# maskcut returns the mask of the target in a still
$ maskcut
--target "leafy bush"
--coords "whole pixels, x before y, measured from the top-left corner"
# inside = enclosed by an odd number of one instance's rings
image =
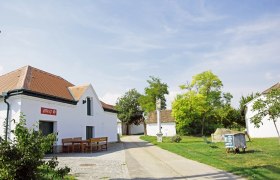
[[[56,158],[54,158],[49,161],[45,161],[43,160],[45,153],[51,150],[53,146],[53,143],[57,137],[53,134],[49,134],[48,136],[43,136],[41,132],[35,131],[34,129],[30,129],[26,128],[26,121],[22,114],[20,117],[20,122],[16,126],[14,131],[11,132],[15,134],[15,138],[12,142],[2,141],[0,143],[0,179],[14,180],[23,179],[46,179],[45,174],[41,169],[50,169],[55,172],[54,176],[58,177],[62,177],[69,173],[70,169],[67,167],[60,169],[54,169],[57,167],[58,163]]]
[[[175,135],[177,136],[173,136],[171,139],[171,142],[174,142],[179,143],[182,139],[179,135]]]

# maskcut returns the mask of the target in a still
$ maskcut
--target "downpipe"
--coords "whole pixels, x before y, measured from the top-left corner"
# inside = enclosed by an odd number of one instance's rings
[[[9,117],[10,105],[7,101],[7,100],[9,96],[7,93],[5,96],[4,94],[4,101],[7,105],[7,112],[5,126],[5,141],[7,141],[8,137],[8,132],[9,122],[8,124],[9,120],[8,121]]]

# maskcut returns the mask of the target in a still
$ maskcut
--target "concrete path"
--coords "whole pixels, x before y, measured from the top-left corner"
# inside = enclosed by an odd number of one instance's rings
[[[101,179],[105,180],[112,179],[118,180],[125,179],[129,179],[125,158],[125,153],[123,143],[114,143],[108,145],[108,151],[103,151],[91,153],[66,153],[56,154],[58,158],[60,168],[61,167],[67,166],[71,168],[71,173],[76,179],[81,180],[96,180]],[[48,155],[45,159],[49,159]]]
[[[121,139],[124,144],[125,152],[125,157],[130,178],[131,179],[162,179],[166,180],[171,179],[218,179],[222,180],[231,179],[244,179],[234,175],[201,163],[187,159],[175,154],[162,149],[139,139],[139,136],[126,136]]]

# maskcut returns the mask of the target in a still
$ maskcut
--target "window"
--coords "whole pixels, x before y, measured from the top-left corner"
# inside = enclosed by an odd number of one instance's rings
[[[87,98],[87,114],[88,116],[92,116],[93,114],[93,102],[92,98],[88,97]]]
[[[86,139],[89,139],[94,137],[94,127],[92,126],[86,126]]]

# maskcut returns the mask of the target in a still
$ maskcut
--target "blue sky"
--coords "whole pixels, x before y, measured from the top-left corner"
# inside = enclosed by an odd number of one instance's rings
[[[77,85],[91,83],[95,89],[100,99],[108,103],[114,104],[118,98],[131,88],[135,88],[142,93],[147,84],[146,80],[152,75],[158,77],[168,84],[170,93],[167,97],[169,106],[176,94],[180,93],[179,85],[191,81],[192,76],[207,70],[212,70],[222,81],[224,85],[223,91],[232,93],[234,97],[232,105],[237,106],[241,95],[246,95],[252,92],[260,92],[280,81],[280,0],[250,0],[244,1],[238,0],[226,1],[214,0],[209,1],[189,0],[143,0],[139,1],[133,0],[68,1],[8,1],[0,0],[0,75],[26,65],[30,65],[60,76]]]

